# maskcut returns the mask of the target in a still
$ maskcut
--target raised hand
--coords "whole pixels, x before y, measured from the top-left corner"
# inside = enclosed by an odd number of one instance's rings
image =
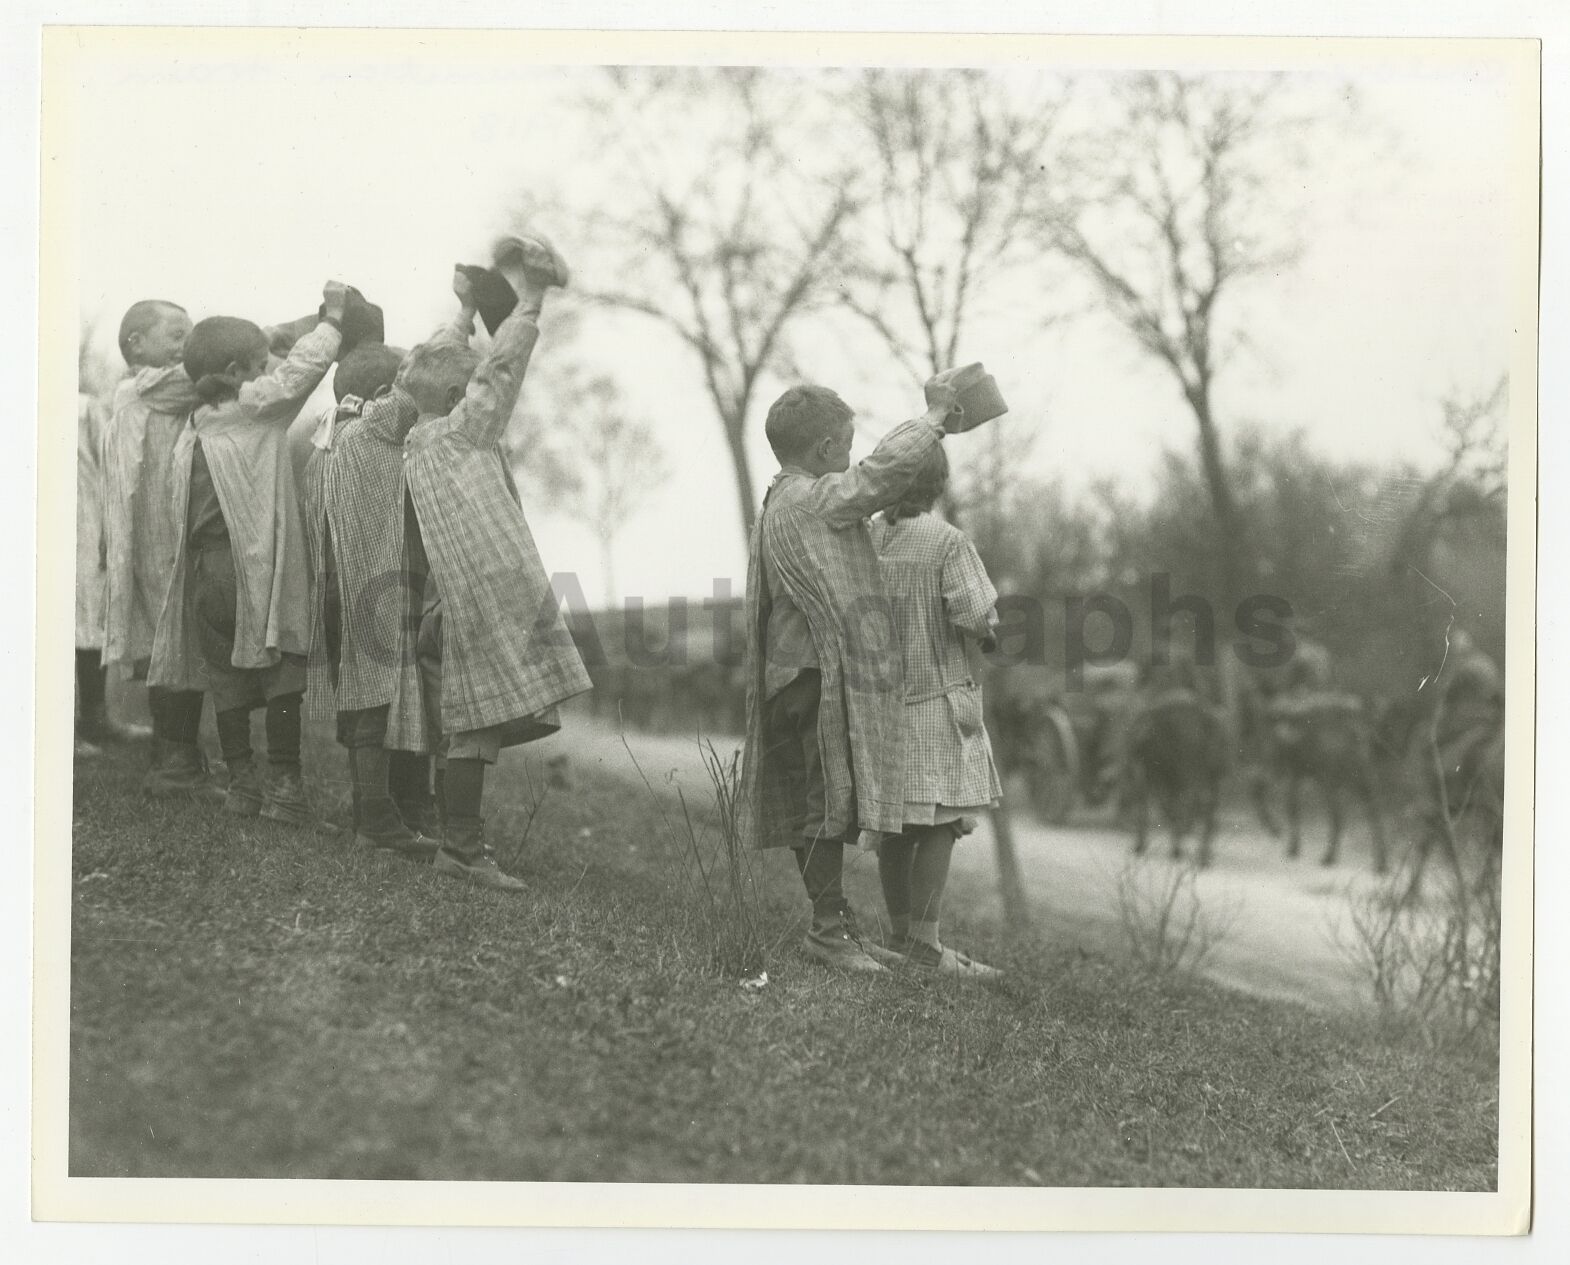
[[[329,279],[323,286],[324,316],[333,318],[341,322],[348,302],[349,287],[341,282]]]
[[[929,407],[928,415],[934,422],[942,422],[952,414],[958,402],[958,392],[950,379],[945,375],[938,375],[928,380],[924,387],[925,398]]]
[[[467,268],[462,265],[455,265],[452,288],[462,308],[467,312],[474,312],[478,305],[473,281]]]
[[[548,288],[567,285],[570,275],[566,263],[547,239],[537,233],[526,236],[502,238],[492,251],[495,267],[522,300],[536,306]]]

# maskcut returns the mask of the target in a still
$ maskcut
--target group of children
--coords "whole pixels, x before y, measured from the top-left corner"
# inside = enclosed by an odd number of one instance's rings
[[[520,890],[484,841],[484,772],[503,749],[556,731],[559,705],[591,687],[537,554],[500,442],[522,388],[547,290],[568,283],[566,264],[543,237],[503,240],[489,268],[460,266],[453,277],[459,315],[407,354],[384,344],[380,311],[349,287],[330,281],[314,316],[268,330],[234,316],[195,322],[175,303],[140,301],[124,315],[118,343],[129,368],[107,419],[84,403],[79,427],[78,622],[79,740],[117,736],[103,707],[103,672],[115,665],[147,683],[154,759],[142,786],[150,796],[215,800],[230,814],[299,825],[313,821],[301,773],[302,710],[333,717],[350,765],[355,843],[494,889]],[[956,404],[953,387],[935,378],[925,415],[893,429],[866,460],[851,467],[852,411],[826,387],[791,387],[770,408],[765,433],[780,463],[751,543],[747,589],[748,685],[744,825],[757,845],[792,847],[813,911],[807,953],[837,969],[878,972],[898,963],[976,980],[998,972],[942,944],[937,922],[954,842],[1000,794],[970,656],[991,635],[996,595],[970,542],[930,511],[946,486],[945,428]],[[861,933],[843,890],[844,847],[862,839],[875,849],[892,932],[880,942]],[[332,367],[335,406],[319,421],[298,488],[286,433]],[[199,726],[210,695],[227,779],[220,789],[201,757]],[[252,750],[253,712],[265,712],[265,769]],[[492,338],[483,352],[471,345],[477,314]]]
[[[568,281],[567,267],[547,241],[512,238],[499,245],[492,268],[462,267],[454,276],[459,316],[406,355],[382,343],[381,313],[350,287],[329,281],[315,316],[266,330],[247,320],[220,315],[195,323],[171,302],[141,302],[125,313],[119,342],[131,373],[119,387],[100,443],[103,528],[102,668],[121,665],[147,683],[154,759],[143,786],[149,795],[219,800],[227,813],[298,825],[314,820],[301,773],[302,708],[313,675],[313,702],[335,701],[338,738],[350,754],[355,839],[362,846],[433,864],[438,872],[493,888],[517,890],[521,881],[501,871],[483,837],[484,771],[504,747],[555,731],[559,704],[589,688],[589,679],[553,599],[498,443],[520,394],[547,291]],[[286,434],[335,362],[335,407],[317,428],[299,490]],[[211,697],[227,780],[222,789],[209,777],[197,738],[206,695]],[[265,769],[252,749],[253,712],[265,712]],[[479,312],[493,337],[484,354],[469,344]]]

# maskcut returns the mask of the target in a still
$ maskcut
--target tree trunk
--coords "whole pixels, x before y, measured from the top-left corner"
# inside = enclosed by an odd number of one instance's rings
[[[1234,746],[1240,729],[1239,690],[1236,678],[1237,665],[1231,652],[1233,620],[1243,594],[1245,542],[1243,521],[1237,506],[1211,409],[1207,383],[1184,390],[1197,420],[1202,468],[1215,520],[1215,545],[1220,566],[1220,592],[1212,597],[1219,599],[1216,613],[1218,661],[1215,665],[1228,736]]]
[[[603,566],[603,580],[605,592],[605,608],[607,612],[616,608],[618,596],[615,572],[614,555],[614,537],[612,533],[602,531],[600,540]]]
[[[1001,805],[989,813],[993,831],[999,878],[999,887],[1006,927],[1012,935],[1024,935],[1030,927],[1030,906],[1019,863],[1009,810]]]
[[[1208,386],[1184,390],[1198,424],[1201,463],[1215,518],[1216,544],[1221,571],[1221,597],[1228,609],[1224,612],[1229,620],[1232,606],[1240,599],[1243,574],[1242,557],[1244,547],[1243,526],[1231,485],[1210,405]]]
[[[749,540],[756,520],[757,506],[745,436],[745,414],[738,418],[725,417],[723,421],[728,449],[730,453],[744,532],[744,536]]]

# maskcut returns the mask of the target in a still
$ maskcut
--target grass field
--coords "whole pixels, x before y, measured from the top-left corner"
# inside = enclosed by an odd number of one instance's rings
[[[1493,1189],[1496,1170],[1496,1068],[1489,1059],[1399,1046],[1368,1025],[1239,996],[1201,982],[1144,977],[1114,955],[1059,941],[1013,942],[984,920],[967,918],[965,947],[1010,970],[1006,983],[983,989],[900,975],[859,980],[828,975],[795,952],[805,910],[787,858],[763,857],[763,928],[773,944],[765,987],[753,990],[714,968],[701,897],[663,828],[651,791],[603,771],[579,773],[575,789],[546,794],[511,865],[531,886],[521,898],[474,890],[406,864],[354,853],[345,838],[228,820],[215,811],[151,804],[137,794],[140,752],[121,750],[77,769],[73,851],[70,1167],[77,1176],[295,1177]],[[491,816],[491,835],[505,854],[518,841],[529,806],[517,803]],[[317,768],[341,770],[341,756],[322,746]]]

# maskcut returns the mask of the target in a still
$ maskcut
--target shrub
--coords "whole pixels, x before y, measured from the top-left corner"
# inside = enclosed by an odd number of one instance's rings
[[[1132,957],[1139,966],[1156,975],[1194,972],[1230,932],[1242,907],[1236,900],[1218,909],[1205,907],[1198,888],[1199,867],[1193,861],[1165,862],[1155,858],[1128,857],[1116,880],[1116,901],[1119,920]]]

